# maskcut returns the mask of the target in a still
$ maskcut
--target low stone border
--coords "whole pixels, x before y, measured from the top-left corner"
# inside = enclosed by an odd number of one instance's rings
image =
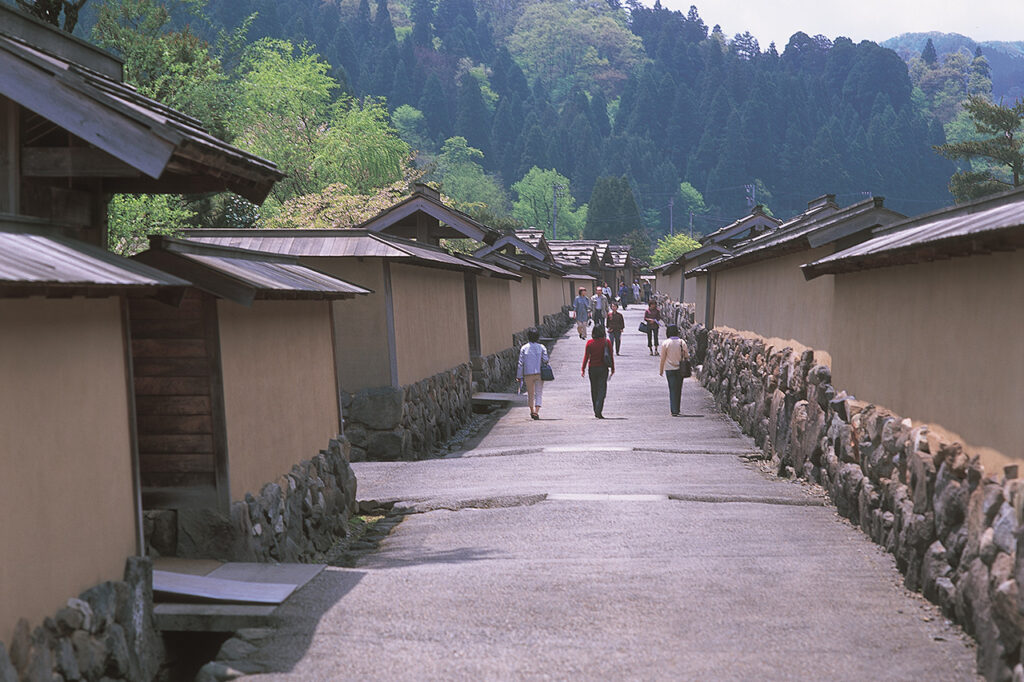
[[[246,494],[245,499],[232,503],[229,517],[213,509],[156,510],[144,512],[144,533],[150,554],[238,561],[313,562],[331,547],[338,537],[346,534],[348,519],[356,510],[356,479],[349,463],[350,446],[345,438],[337,438],[316,456],[293,466],[291,471],[276,481],[265,485],[258,495]]]
[[[876,406],[856,401],[832,386],[830,368],[815,362],[814,353],[767,347],[764,342],[716,331],[708,333],[691,323],[686,334],[695,341],[703,333],[707,340],[706,353],[697,359],[700,380],[713,395],[717,405],[750,434],[781,475],[800,477],[823,485],[839,512],[894,555],[907,587],[923,593],[976,639],[979,671],[989,680],[1024,680],[1022,660],[1024,631],[1024,597],[1018,585],[1024,577],[1024,546],[1018,551],[1024,500],[1024,484],[1015,465],[1006,468],[1002,475],[986,473],[976,457],[968,457],[960,443],[947,441],[925,425],[920,426]],[[675,310],[673,314],[692,321],[685,311]]]
[[[69,600],[66,606],[32,630],[25,619],[18,621],[9,651],[0,642],[0,682],[17,682],[21,680],[151,680],[157,675],[163,655],[163,646],[153,624],[152,563],[148,558],[132,557],[127,560],[123,581],[104,582]]]

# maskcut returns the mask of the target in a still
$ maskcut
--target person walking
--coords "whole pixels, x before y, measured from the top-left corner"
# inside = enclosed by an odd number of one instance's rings
[[[635,303],[639,303],[641,299],[641,291],[640,286],[638,280],[634,279],[632,286],[632,291],[633,297],[631,302]]]
[[[589,320],[591,307],[590,300],[586,295],[586,288],[580,287],[578,291],[578,295],[574,300],[573,307],[576,323],[577,331],[581,339],[585,339]]]
[[[595,290],[595,294],[591,299],[591,308],[592,318],[596,326],[602,323],[609,311],[609,299],[604,290],[601,286],[597,286]]]
[[[685,363],[689,362],[688,348],[679,336],[679,329],[677,325],[669,325],[666,329],[666,339],[660,344],[659,351],[660,356],[659,375],[666,376],[669,388],[670,408],[671,415],[675,417],[680,416],[681,392],[684,378],[688,373],[684,371]]]
[[[652,299],[648,302],[648,307],[644,313],[644,321],[647,326],[647,343],[650,355],[656,355],[658,351],[658,345],[659,329],[661,322],[661,314],[656,301]]]
[[[517,378],[526,385],[528,396],[528,403],[532,419],[538,420],[542,401],[543,383],[541,375],[541,366],[550,362],[546,347],[539,342],[540,334],[538,328],[532,327],[527,330],[527,343],[523,344],[520,350],[517,369]]]
[[[595,325],[592,334],[592,339],[586,344],[581,371],[581,377],[586,376],[589,368],[589,377],[594,414],[597,419],[603,419],[603,409],[607,391],[607,385],[609,378],[615,373],[614,358],[609,340],[605,336],[605,328],[600,325]]]
[[[645,303],[651,301],[652,290],[650,282],[648,280],[644,280],[643,287],[643,299]]]
[[[621,336],[625,326],[623,316],[618,310],[618,304],[613,302],[609,305],[611,309],[606,319],[606,329],[610,339],[614,346],[615,354],[620,356]]]
[[[624,310],[628,309],[628,303],[630,303],[630,291],[623,280],[620,284],[618,292],[619,299],[623,309]]]

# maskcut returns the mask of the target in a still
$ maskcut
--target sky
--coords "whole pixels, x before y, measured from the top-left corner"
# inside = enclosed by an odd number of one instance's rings
[[[684,12],[693,4],[709,28],[719,23],[727,37],[750,30],[764,50],[773,40],[781,54],[792,33],[803,31],[809,35],[822,34],[833,40],[839,36],[850,37],[855,43],[865,39],[880,42],[902,33],[938,31],[965,35],[979,42],[989,40],[1024,41],[1024,0],[804,0],[661,0],[663,7]],[[651,6],[654,0],[643,0],[643,4]]]

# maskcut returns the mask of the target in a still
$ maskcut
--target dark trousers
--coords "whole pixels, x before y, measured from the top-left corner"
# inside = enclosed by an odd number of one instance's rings
[[[609,330],[608,333],[610,340],[613,342],[615,353],[619,354],[621,343],[621,338],[622,330]]]
[[[609,367],[590,367],[588,370],[591,392],[592,402],[595,416],[603,414],[603,408],[606,395],[609,372]]]
[[[647,339],[648,347],[652,349],[657,349],[659,344],[659,327],[656,325],[649,325],[647,333]]]
[[[665,371],[669,389],[670,407],[671,414],[676,415],[680,413],[681,393],[683,382],[683,378],[681,370],[672,370],[670,369]]]

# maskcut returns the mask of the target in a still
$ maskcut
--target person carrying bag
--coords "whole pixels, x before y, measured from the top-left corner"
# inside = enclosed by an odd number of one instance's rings
[[[549,358],[546,347],[539,343],[540,334],[538,328],[532,327],[527,331],[528,342],[521,347],[517,367],[517,379],[524,383],[527,389],[531,418],[538,421],[542,400],[544,374],[545,366],[550,374]]]
[[[681,392],[684,378],[691,376],[688,348],[679,336],[679,329],[677,325],[669,325],[666,330],[667,338],[659,346],[660,363],[659,368],[659,375],[666,376],[669,388],[670,408],[671,415],[675,417],[680,416]]]

